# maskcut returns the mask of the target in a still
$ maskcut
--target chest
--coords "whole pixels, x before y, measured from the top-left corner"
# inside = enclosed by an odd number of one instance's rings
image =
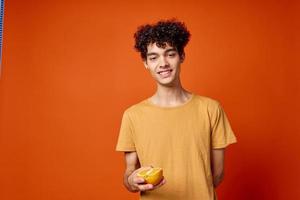
[[[190,110],[186,112],[163,112],[158,114],[149,112],[142,113],[139,117],[135,119],[134,128],[134,135],[136,146],[141,149],[145,150],[152,151],[152,152],[157,150],[162,151],[166,149],[174,151],[179,151],[184,150],[185,153],[188,148],[200,148],[206,151],[209,151],[210,143],[210,137],[211,133],[210,122],[208,115],[204,112],[197,110]]]

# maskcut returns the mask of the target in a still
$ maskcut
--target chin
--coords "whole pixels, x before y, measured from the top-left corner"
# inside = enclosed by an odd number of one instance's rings
[[[163,79],[161,79],[161,78],[157,76],[158,77],[155,77],[157,84],[161,85],[162,86],[166,86],[170,87],[175,86],[177,81],[176,82],[177,78],[177,77],[173,75],[167,78]]]
[[[175,86],[175,84],[174,80],[170,81],[166,81],[164,82],[162,81],[158,82],[159,85],[167,87],[171,87]]]

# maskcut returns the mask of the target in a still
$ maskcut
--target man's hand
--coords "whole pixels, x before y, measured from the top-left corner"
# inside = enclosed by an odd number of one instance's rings
[[[158,184],[154,186],[151,184],[146,184],[144,179],[140,177],[137,176],[137,172],[138,173],[142,170],[146,169],[150,169],[152,167],[141,167],[139,161],[138,156],[136,152],[125,152],[125,156],[126,170],[124,174],[124,178],[123,182],[128,191],[133,192],[135,192],[153,190],[160,187],[166,183],[166,180],[163,178],[161,182]]]
[[[155,185],[145,183],[145,181],[142,177],[138,177],[137,175],[140,171],[152,168],[150,167],[141,167],[133,172],[128,178],[128,182],[131,188],[131,190],[136,192],[141,191],[147,191],[156,189],[160,187],[166,183],[166,181],[163,176],[163,178],[160,182],[160,183],[154,186]]]

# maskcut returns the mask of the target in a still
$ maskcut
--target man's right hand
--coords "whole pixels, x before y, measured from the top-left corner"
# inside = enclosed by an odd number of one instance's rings
[[[130,187],[133,192],[143,191],[147,191],[156,189],[160,187],[166,183],[166,179],[165,181],[164,176],[160,183],[154,186],[155,185],[145,183],[145,180],[141,177],[137,176],[138,173],[143,170],[149,169],[153,168],[149,166],[150,167],[142,167],[132,172],[132,173],[128,178],[128,183]]]

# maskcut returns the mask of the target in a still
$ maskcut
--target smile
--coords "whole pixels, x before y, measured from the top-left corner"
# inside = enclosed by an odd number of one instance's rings
[[[173,69],[169,69],[167,70],[159,71],[158,73],[160,77],[160,78],[164,79],[165,78],[171,77]]]
[[[174,70],[170,69],[168,70],[159,71],[158,74],[165,75],[166,75],[172,72]]]

